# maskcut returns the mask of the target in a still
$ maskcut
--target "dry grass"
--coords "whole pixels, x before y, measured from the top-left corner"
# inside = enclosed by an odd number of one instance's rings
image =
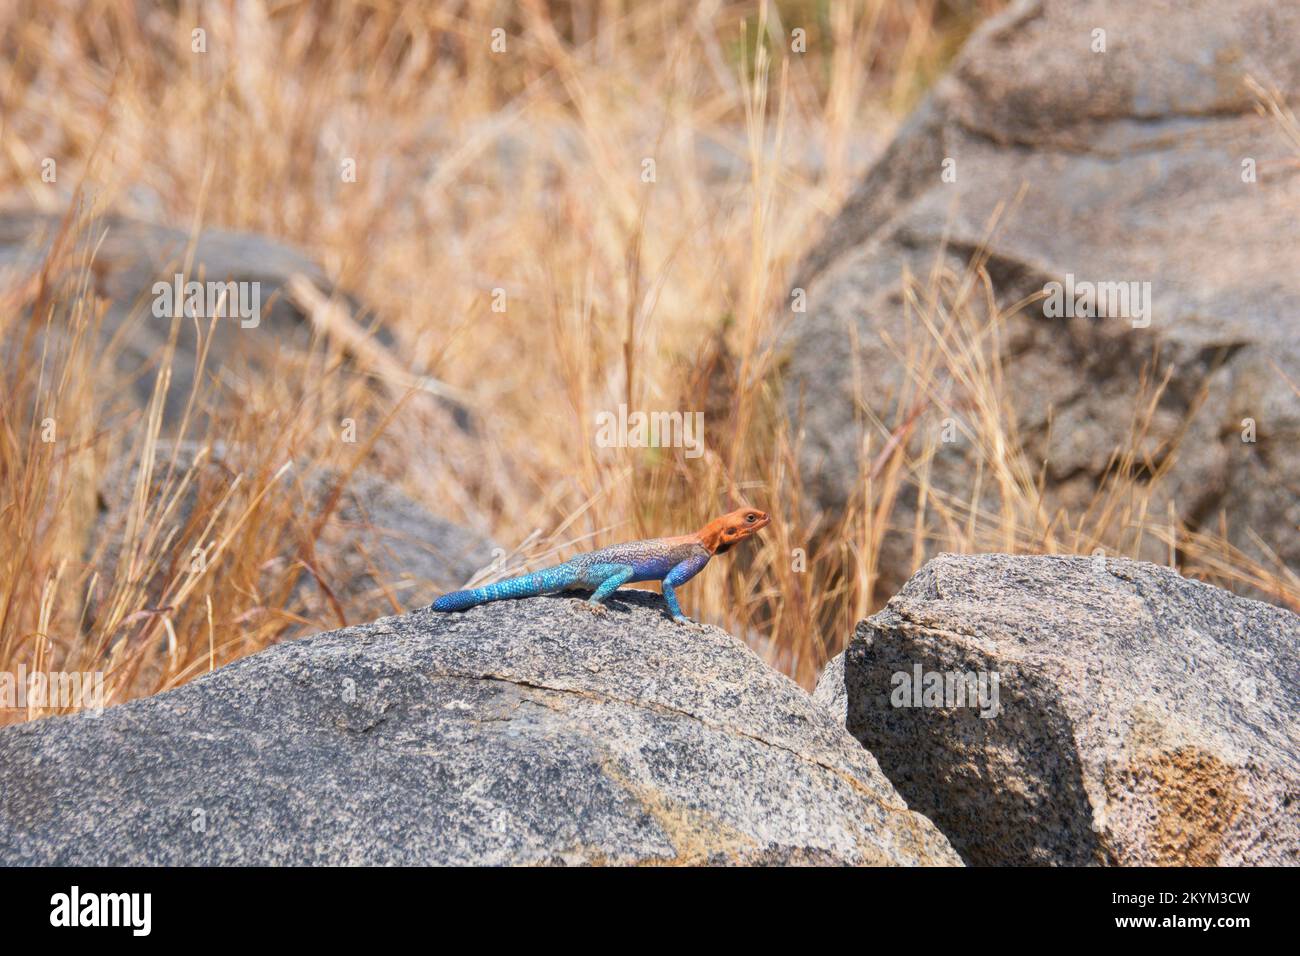
[[[356,619],[341,601],[305,606],[295,582],[306,572],[330,588],[328,556],[316,552],[326,514],[303,512],[298,462],[345,476],[360,465],[391,478],[436,513],[489,531],[531,566],[598,543],[688,530],[742,499],[774,512],[762,543],[696,579],[682,594],[687,612],[743,636],[805,686],[882,596],[875,562],[884,533],[912,534],[916,562],[940,549],[1136,553],[1144,536],[1180,536],[1178,525],[1144,510],[1152,486],[1123,480],[1122,461],[1087,514],[1051,514],[1017,441],[995,354],[1000,315],[977,321],[970,297],[987,294],[982,270],[916,282],[910,306],[929,333],[908,347],[915,392],[863,451],[861,492],[841,514],[817,516],[803,495],[773,373],[791,271],[860,172],[970,29],[1000,2],[698,3],[265,3],[180,5],[140,13],[126,0],[10,3],[0,19],[0,204],[18,208],[110,210],[189,229],[211,224],[263,232],[301,245],[383,320],[400,345],[358,373],[328,345],[238,386],[212,379],[196,392],[185,436],[204,449],[238,449],[239,476],[205,465],[138,468],[128,526],[108,532],[96,519],[95,491],[111,468],[152,461],[170,359],[157,355],[155,401],[145,413],[95,398],[110,357],[92,345],[104,306],[87,286],[97,235],[87,215],[70,216],[66,242],[45,273],[0,288],[0,542],[0,668],[106,670],[112,702],[162,690],[305,627],[326,628]],[[595,448],[593,418],[623,402],[631,408],[706,412],[707,454],[690,461],[674,450]],[[927,481],[929,455],[907,452],[920,421],[962,401],[982,465],[963,501],[939,494]],[[1176,543],[1200,551],[1219,580],[1247,582],[1295,604],[1300,588],[1281,568],[1261,568],[1206,535]],[[467,451],[407,383],[423,375],[465,399],[481,424],[481,438]],[[924,517],[898,529],[893,503],[906,485],[919,485]],[[344,416],[368,423],[359,445],[337,440]],[[808,30],[807,54],[789,55],[789,30]],[[44,156],[58,157],[58,182],[41,181]],[[507,29],[507,52],[490,52],[492,29]],[[193,27],[206,30],[207,53],[190,52]],[[1001,504],[992,514],[977,504],[992,486]],[[492,312],[493,289],[506,290],[507,312]],[[57,422],[57,442],[41,441],[44,419]],[[341,179],[344,160],[356,160],[357,182]],[[937,385],[946,376],[960,384],[960,400]],[[654,183],[643,181],[643,159],[654,158]]]

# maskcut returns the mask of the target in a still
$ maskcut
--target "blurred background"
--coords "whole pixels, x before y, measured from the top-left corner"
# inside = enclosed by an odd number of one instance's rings
[[[744,502],[773,513],[759,542],[717,562],[681,593],[687,614],[727,629],[804,685],[924,558],[940,551],[1001,550],[1153,555],[1223,584],[1297,607],[1296,577],[1278,562],[1244,552],[1209,522],[1194,530],[1158,497],[1159,469],[1098,484],[1087,499],[1047,508],[1033,457],[1019,458],[1015,404],[1030,397],[1001,387],[996,361],[973,360],[989,336],[958,333],[965,299],[944,300],[942,276],[919,280],[918,310],[956,323],[897,355],[924,380],[947,367],[981,398],[967,406],[978,432],[968,495],[927,493],[929,451],[911,445],[926,410],[923,386],[891,399],[898,413],[867,440],[843,436],[857,475],[840,496],[814,495],[795,390],[784,386],[799,269],[859,181],[1000,0],[861,0],[857,2],[178,2],[16,0],[0,10],[0,668],[105,670],[110,704],[166,689],[277,641],[420,607],[442,590],[532,569],[614,541],[685,532]],[[151,283],[174,273],[260,282],[263,316],[257,328],[153,313]],[[594,419],[619,407],[705,413],[705,454],[688,460],[678,448],[598,448]]]

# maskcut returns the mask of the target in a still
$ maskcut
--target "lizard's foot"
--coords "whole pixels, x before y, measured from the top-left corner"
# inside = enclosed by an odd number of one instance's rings
[[[701,625],[684,615],[677,615],[673,617],[673,621],[678,624],[694,627],[698,627]]]
[[[604,616],[609,613],[609,609],[605,604],[589,600],[582,602],[582,606],[598,616]]]

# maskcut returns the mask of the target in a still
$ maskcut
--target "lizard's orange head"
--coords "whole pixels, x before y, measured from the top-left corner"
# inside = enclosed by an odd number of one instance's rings
[[[700,533],[701,542],[715,554],[722,553],[728,550],[737,543],[754,534],[770,523],[770,517],[767,513],[751,508],[742,508],[727,514],[709,523]]]

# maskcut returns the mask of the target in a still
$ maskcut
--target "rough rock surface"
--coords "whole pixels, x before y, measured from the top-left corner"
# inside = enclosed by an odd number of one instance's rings
[[[738,641],[715,628],[674,625],[657,595],[620,594],[603,616],[565,597],[491,604],[460,615],[410,614],[276,646],[162,695],[108,709],[99,717],[54,717],[0,731],[0,864],[308,864],[789,863],[958,864],[957,855],[929,821],[907,809],[869,755],[795,684],[770,669]]]
[[[816,698],[847,717],[847,727],[871,752],[911,807],[933,819],[969,864],[1300,865],[1300,618],[1276,607],[1238,597],[1148,563],[1071,557],[943,556],[929,562],[880,613],[860,624],[846,653],[830,662]],[[997,714],[985,719],[971,706],[892,707],[896,673],[914,680],[918,664],[922,672],[999,674]]]
[[[1137,470],[1140,480],[1177,446],[1176,464],[1150,512],[1164,516],[1169,503],[1189,526],[1216,529],[1222,511],[1234,544],[1258,556],[1252,530],[1294,568],[1300,559],[1300,216],[1296,133],[1259,106],[1248,77],[1293,105],[1300,97],[1300,6],[1260,1],[1023,0],[976,31],[945,78],[899,132],[806,261],[796,284],[807,291],[807,310],[790,328],[787,391],[790,415],[802,423],[804,482],[825,509],[840,509],[855,486],[863,428],[885,442],[856,401],[892,429],[913,411],[901,352],[932,337],[904,307],[902,273],[909,269],[923,288],[936,265],[959,277],[983,247],[999,310],[1043,291],[1048,282],[1150,282],[1150,326],[1135,328],[1131,318],[1047,318],[1040,302],[1008,319],[1000,337],[1006,390],[1015,408],[1017,433],[1035,473],[1044,461],[1048,504],[1079,507],[1094,496],[1113,449],[1124,443],[1137,412],[1144,368],[1159,350],[1154,382],[1173,374],[1156,409]],[[964,439],[938,448],[929,477],[935,487],[969,501],[976,453]],[[911,567],[913,496],[902,501],[882,562],[885,590],[895,590]],[[930,407],[911,437],[913,454],[935,439],[944,418],[971,418],[965,385],[935,387],[949,407]],[[1242,441],[1244,419],[1255,422],[1257,442]],[[1105,30],[1106,52],[1092,52],[1097,29]],[[956,182],[944,182],[945,160],[953,160]],[[992,236],[988,227],[1001,203],[1007,204]],[[1253,162],[1255,182],[1243,182],[1247,158]],[[977,288],[971,310],[987,315]]]

